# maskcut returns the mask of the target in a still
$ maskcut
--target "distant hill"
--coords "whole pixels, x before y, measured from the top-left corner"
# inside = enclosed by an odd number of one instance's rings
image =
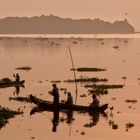
[[[36,16],[28,18],[29,17],[8,17],[1,19],[0,20],[0,34],[82,34],[109,33],[134,33],[135,31],[134,27],[130,24],[128,22],[126,19],[122,21],[116,21],[112,23],[108,22],[102,20],[97,18],[95,19],[79,19],[63,18],[56,16],[51,15],[47,16],[44,15],[40,16]]]

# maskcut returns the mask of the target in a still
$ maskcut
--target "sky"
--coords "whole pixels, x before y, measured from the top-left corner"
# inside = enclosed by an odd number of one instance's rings
[[[30,17],[32,16],[49,15],[51,14],[62,17],[66,17],[78,19],[85,18],[92,18],[90,19],[98,18],[102,19],[106,21],[110,21],[112,22],[116,20],[122,20],[125,18],[127,18],[130,24],[131,24],[135,27],[136,31],[140,31],[140,20],[139,16],[140,12],[140,0],[0,0],[0,18],[2,18],[10,16],[21,16],[19,17],[25,16]]]

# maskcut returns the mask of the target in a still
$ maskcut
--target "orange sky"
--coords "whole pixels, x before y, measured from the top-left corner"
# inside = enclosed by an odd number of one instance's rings
[[[140,26],[139,28],[140,22],[139,16],[140,10],[140,0],[90,0],[0,0],[0,18],[2,18],[8,16],[33,16],[37,15],[39,16],[43,14],[48,15],[52,14],[63,17],[82,18],[100,18],[104,20],[110,21],[119,20],[126,18],[128,19],[131,24],[135,27],[137,31],[140,31]],[[125,13],[129,13],[126,16]]]

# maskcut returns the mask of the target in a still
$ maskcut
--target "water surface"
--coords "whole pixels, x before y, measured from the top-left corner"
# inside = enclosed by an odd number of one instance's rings
[[[20,88],[20,93],[16,95],[14,87],[2,89],[0,89],[0,102],[2,106],[6,106],[12,109],[16,109],[21,108],[24,112],[24,116],[18,116],[12,119],[10,119],[9,124],[0,130],[0,136],[3,140],[18,139],[24,140],[27,139],[53,139],[51,140],[60,139],[91,139],[95,138],[99,140],[110,139],[118,139],[122,140],[135,138],[136,139],[140,139],[140,120],[139,116],[140,112],[139,109],[140,105],[139,101],[140,97],[140,82],[138,78],[140,78],[140,67],[139,63],[140,57],[140,41],[139,34],[131,35],[103,35],[83,36],[76,36],[76,38],[71,35],[71,37],[39,35],[35,36],[1,36],[0,41],[0,60],[1,68],[0,77],[2,78],[6,77],[13,78],[12,74],[18,72],[21,76],[21,78],[26,80],[25,88]],[[52,128],[53,112],[45,111],[40,113],[36,113],[30,116],[30,112],[35,106],[34,104],[30,104],[13,101],[9,101],[9,97],[23,96],[27,97],[30,93],[38,97],[51,101],[52,97],[48,93],[51,89],[51,81],[56,80],[62,81],[58,85],[59,88],[67,88],[72,94],[75,100],[75,84],[64,83],[63,81],[69,79],[73,79],[73,72],[69,70],[72,68],[70,56],[68,49],[70,45],[75,67],[89,67],[106,68],[108,71],[100,72],[82,72],[84,73],[76,72],[77,77],[83,76],[103,78],[107,78],[109,80],[107,84],[125,84],[124,88],[120,89],[110,89],[107,95],[100,96],[100,100],[101,104],[105,103],[109,103],[109,107],[115,107],[112,113],[109,108],[106,112],[107,116],[106,117],[102,114],[97,114],[92,116],[88,114],[73,112],[72,122],[62,121],[69,114],[62,112],[59,113],[59,121],[56,133],[52,132]],[[91,101],[91,96],[88,96],[88,89],[84,88],[82,84],[78,84],[78,93],[77,104],[88,105]],[[15,68],[22,66],[29,66],[33,69],[29,71],[16,70]],[[138,101],[136,104],[126,103],[125,99],[135,99]],[[110,120],[119,126],[115,131],[109,124]],[[126,123],[132,123],[136,125],[127,131],[126,130]],[[60,91],[60,96],[61,100],[66,99],[66,96],[63,91]],[[91,122],[95,123],[91,128],[84,127],[84,125]],[[87,94],[85,98],[79,96],[83,94]],[[113,47],[118,45],[118,48]],[[127,77],[124,79],[121,77]]]

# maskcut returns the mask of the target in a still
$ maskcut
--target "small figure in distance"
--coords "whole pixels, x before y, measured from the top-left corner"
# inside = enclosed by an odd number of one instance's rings
[[[92,98],[93,100],[91,104],[89,105],[92,107],[99,107],[99,104],[100,102],[95,93],[94,95],[93,93]]]
[[[20,77],[18,73],[16,74],[17,75],[13,74],[13,77],[15,77],[15,81],[18,82],[20,81]]]
[[[53,103],[54,105],[58,105],[59,103],[59,89],[58,89],[56,84],[52,84],[52,86],[53,88],[51,92],[49,92],[54,98],[53,99]]]
[[[66,103],[68,105],[73,105],[73,97],[72,97],[70,92],[68,92],[68,95]]]

